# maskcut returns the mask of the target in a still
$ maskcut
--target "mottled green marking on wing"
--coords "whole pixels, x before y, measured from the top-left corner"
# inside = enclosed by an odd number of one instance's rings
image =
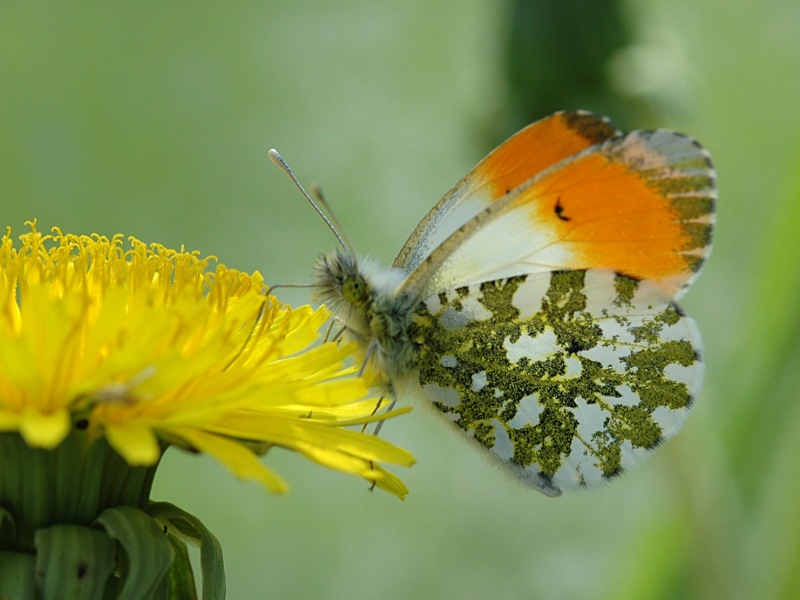
[[[682,381],[669,378],[671,366],[698,367],[699,356],[690,339],[682,339],[680,334],[691,330],[686,317],[664,297],[658,305],[636,301],[641,282],[619,275],[608,274],[601,289],[586,286],[587,271],[552,272],[536,311],[524,316],[518,307],[526,305],[515,295],[529,292],[525,276],[490,282],[440,295],[433,313],[425,302],[415,317],[412,336],[420,341],[419,384],[455,392],[458,402],[435,400],[433,404],[485,447],[494,451],[515,468],[531,468],[546,481],[570,463],[578,486],[585,483],[586,470],[597,469],[604,479],[626,468],[625,449],[650,449],[664,440],[664,424],[674,431],[671,412],[686,410],[693,399],[687,382],[699,378],[699,367]],[[483,318],[464,318],[462,328],[443,325],[454,321],[452,311],[483,314]],[[592,295],[603,291],[614,298],[591,309]],[[521,402],[537,406],[532,419],[527,413],[517,419]],[[498,440],[500,426],[507,440]],[[514,451],[497,446],[510,444]]]

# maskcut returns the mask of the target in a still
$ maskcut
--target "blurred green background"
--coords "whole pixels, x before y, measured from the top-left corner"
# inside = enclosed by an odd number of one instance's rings
[[[406,502],[368,491],[363,483],[276,450],[266,458],[294,486],[289,497],[270,497],[254,483],[240,483],[209,459],[170,452],[159,472],[154,494],[202,517],[224,546],[230,598],[614,598],[795,598],[800,588],[800,310],[800,112],[800,2],[769,0],[759,3],[700,0],[647,0],[625,3],[463,0],[269,2],[230,3],[0,3],[0,224],[21,233],[28,218],[75,233],[124,234],[216,255],[228,266],[264,272],[269,282],[307,283],[315,256],[334,247],[334,238],[265,155],[269,146],[278,148],[304,182],[320,182],[356,248],[388,263],[427,209],[496,143],[523,125],[558,108],[584,108],[607,114],[624,128],[668,127],[693,134],[711,150],[717,163],[721,196],[714,254],[684,305],[702,328],[706,344],[707,384],[683,432],[639,468],[603,489],[552,500],[514,484],[421,408],[383,428],[384,437],[415,452],[419,464],[401,474],[412,491]],[[306,290],[282,290],[281,296],[295,304],[310,301]]]

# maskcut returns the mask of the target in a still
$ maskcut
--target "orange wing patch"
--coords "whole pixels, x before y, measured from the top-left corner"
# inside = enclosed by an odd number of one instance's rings
[[[508,139],[479,163],[468,177],[474,181],[475,189],[487,186],[492,200],[496,200],[552,165],[589,147],[617,136],[621,133],[605,118],[583,111],[558,112],[534,123],[523,129]]]
[[[609,268],[635,278],[653,280],[672,294],[689,284],[707,256],[710,243],[715,198],[713,169],[708,154],[691,138],[666,131],[638,131],[622,138],[618,138],[566,160],[541,175],[520,190],[512,202],[517,206],[532,203],[534,227],[554,227],[558,239],[569,248],[569,264],[558,266],[571,269]]]
[[[448,192],[420,222],[399,253],[392,265],[410,272],[434,249],[448,237],[512,190],[530,180],[542,171],[581,151],[619,135],[608,119],[583,111],[558,112],[533,123],[509,138],[485,158]]]

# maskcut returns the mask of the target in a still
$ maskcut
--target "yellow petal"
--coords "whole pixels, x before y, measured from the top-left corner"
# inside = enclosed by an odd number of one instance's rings
[[[106,424],[105,431],[109,444],[131,465],[153,465],[159,460],[161,453],[157,439],[150,426],[126,423],[121,425],[113,424]]]
[[[239,443],[213,434],[208,434],[198,430],[181,429],[176,435],[198,450],[215,458],[241,479],[255,479],[271,492],[276,493],[285,493],[289,490],[285,482],[262,464],[251,450]]]
[[[47,414],[42,413],[30,407],[20,415],[19,432],[30,446],[51,449],[61,443],[68,433],[71,425],[70,414],[64,409]]]

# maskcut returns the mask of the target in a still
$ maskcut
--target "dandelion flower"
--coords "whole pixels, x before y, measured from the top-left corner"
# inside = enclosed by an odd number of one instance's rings
[[[150,486],[160,458],[169,445],[210,455],[241,478],[256,480],[271,492],[286,492],[286,483],[257,458],[274,445],[295,451],[324,466],[357,475],[402,498],[407,490],[381,463],[411,465],[412,455],[353,426],[396,416],[403,411],[375,412],[377,399],[367,397],[367,388],[347,362],[353,347],[318,342],[322,326],[329,316],[325,309],[292,308],[267,295],[261,274],[245,274],[185,251],[178,251],[132,238],[70,235],[55,228],[50,236],[38,232],[34,221],[16,245],[9,230],[0,242],[0,548],[37,549],[34,561],[40,561],[43,548],[64,543],[63,536],[80,547],[112,541],[128,552],[128,564],[136,551],[130,539],[148,528],[137,524],[143,515],[180,538],[204,543],[212,554],[216,543],[198,521],[172,505],[149,503]],[[177,551],[172,537],[163,552],[172,560]],[[95,571],[114,571],[115,564],[94,562]],[[164,585],[166,574],[153,571],[153,586]],[[0,582],[6,568],[15,563],[0,559]],[[61,532],[61,526],[81,529],[78,533]]]

